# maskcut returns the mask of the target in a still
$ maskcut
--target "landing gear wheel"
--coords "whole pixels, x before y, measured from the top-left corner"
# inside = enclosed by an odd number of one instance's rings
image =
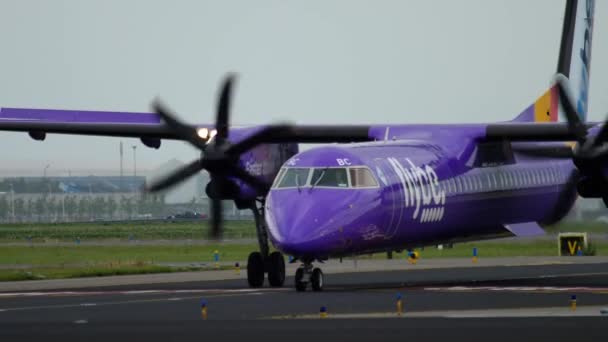
[[[320,268],[314,268],[314,269],[311,276],[311,284],[313,291],[322,291],[323,289],[323,274]]]
[[[271,253],[269,257],[268,268],[268,278],[269,282],[272,287],[279,287],[283,286],[285,279],[285,264],[283,256],[280,252],[276,252]]]
[[[264,282],[264,261],[261,252],[253,252],[248,256],[247,271],[247,276],[248,282],[250,287],[254,288],[261,287]]]
[[[295,278],[295,287],[297,292],[304,292],[306,289],[307,284],[304,280],[303,282],[304,274],[304,269],[299,267],[296,271]]]

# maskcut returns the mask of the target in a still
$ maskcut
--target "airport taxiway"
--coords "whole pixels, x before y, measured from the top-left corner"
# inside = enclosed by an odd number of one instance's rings
[[[152,340],[183,339],[205,339],[218,336],[240,338],[285,338],[291,340],[330,339],[367,340],[374,338],[464,338],[468,340],[491,339],[495,341],[531,338],[591,340],[608,337],[608,316],[601,311],[608,307],[608,262],[602,258],[563,258],[548,260],[528,258],[528,265],[518,266],[523,260],[500,260],[505,266],[464,264],[458,267],[439,266],[446,261],[427,261],[427,265],[407,265],[404,260],[390,261],[369,261],[377,267],[399,261],[405,269],[370,271],[359,261],[360,272],[327,272],[325,292],[296,293],[292,288],[293,278],[289,277],[284,288],[248,289],[241,277],[221,280],[163,282],[77,288],[20,291],[6,290],[0,293],[0,338],[16,339],[49,338],[100,340],[118,337]],[[404,313],[401,317],[396,314],[396,293],[402,293]],[[203,298],[209,307],[207,321],[201,318],[200,302]],[[325,306],[330,316],[326,319],[319,319],[319,308]],[[577,310],[571,311],[571,295],[577,295]]]

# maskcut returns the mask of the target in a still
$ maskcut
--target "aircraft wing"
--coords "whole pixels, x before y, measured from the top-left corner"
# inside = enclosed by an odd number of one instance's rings
[[[486,139],[491,140],[527,141],[573,141],[577,140],[577,136],[573,132],[568,123],[564,122],[552,122],[542,123],[532,122],[528,123],[518,122],[506,122],[502,123],[496,123],[487,125],[486,130]],[[588,128],[592,128],[600,123],[584,123]]]
[[[162,122],[157,114],[151,113],[117,112],[70,110],[31,109],[17,108],[0,108],[0,130],[29,132],[32,137],[41,137],[47,133],[73,134],[144,138],[169,139],[177,139],[176,135]]]
[[[33,139],[44,140],[47,133],[140,138],[147,146],[159,148],[161,139],[183,140],[185,139],[163,121],[158,114],[152,113],[118,112],[71,110],[8,108],[0,108],[0,130],[28,132]],[[281,143],[285,142],[308,143],[355,142],[375,140],[369,134],[370,125],[323,125],[319,126],[271,125],[259,125],[257,126],[239,127],[234,130],[236,134],[236,140],[247,140],[247,146],[263,143]],[[204,124],[188,125],[196,130],[201,128],[214,129],[214,125]],[[266,134],[251,136],[262,131]]]

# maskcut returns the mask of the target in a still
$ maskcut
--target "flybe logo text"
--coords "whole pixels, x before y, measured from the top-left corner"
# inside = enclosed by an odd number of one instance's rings
[[[415,207],[411,218],[423,222],[434,222],[443,220],[445,200],[446,196],[445,191],[440,188],[437,174],[430,166],[426,165],[422,168],[412,163],[410,159],[406,157],[407,166],[405,167],[395,158],[387,158],[398,177],[402,185],[404,194],[404,206],[407,208]]]

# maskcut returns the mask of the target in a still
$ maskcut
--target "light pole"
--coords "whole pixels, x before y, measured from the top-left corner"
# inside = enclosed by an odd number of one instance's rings
[[[132,145],[133,153],[133,159],[134,169],[133,174],[134,172],[134,177],[138,176],[137,175],[136,162],[136,145]]]
[[[15,222],[15,215],[14,198],[14,192],[13,185],[14,184],[10,183],[11,193],[11,210],[12,222]]]

